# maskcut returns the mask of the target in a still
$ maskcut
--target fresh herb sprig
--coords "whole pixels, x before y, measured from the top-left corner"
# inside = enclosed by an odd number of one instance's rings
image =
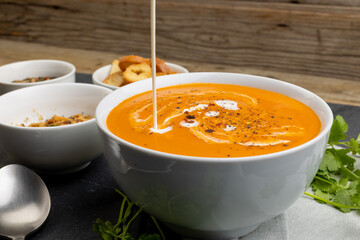
[[[115,189],[115,191],[121,195],[123,199],[121,205],[118,220],[114,226],[110,221],[104,221],[98,218],[93,225],[93,230],[99,233],[103,240],[135,240],[135,238],[129,233],[129,229],[134,220],[141,214],[142,208],[137,207],[136,204],[129,200],[127,196],[119,190]],[[160,235],[158,234],[142,234],[137,240],[165,240],[165,237],[158,223],[155,218],[151,216],[154,223],[157,227],[159,231]]]
[[[347,212],[360,209],[360,169],[355,167],[356,160],[353,156],[360,156],[360,133],[356,139],[352,138],[348,141],[346,141],[347,137],[348,125],[340,115],[337,115],[332,126],[328,143],[328,147],[326,150],[318,171],[311,185],[313,193],[305,192],[305,194],[313,198],[319,202],[329,204],[337,208],[343,212]]]

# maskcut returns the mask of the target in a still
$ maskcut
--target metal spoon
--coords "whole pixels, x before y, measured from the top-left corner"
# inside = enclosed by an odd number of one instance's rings
[[[39,176],[31,170],[23,166],[16,164],[11,164],[0,169],[0,235],[8,237],[14,240],[20,240],[25,239],[25,236],[40,227],[47,217],[50,210],[50,196],[47,187]]]

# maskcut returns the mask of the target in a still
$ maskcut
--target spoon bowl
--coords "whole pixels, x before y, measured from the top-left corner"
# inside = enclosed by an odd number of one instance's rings
[[[46,219],[49,213],[51,204],[50,197],[47,187],[39,176],[31,170],[21,165],[15,164],[11,164],[0,169],[0,235],[19,240],[25,238],[25,236],[32,232],[42,225]]]

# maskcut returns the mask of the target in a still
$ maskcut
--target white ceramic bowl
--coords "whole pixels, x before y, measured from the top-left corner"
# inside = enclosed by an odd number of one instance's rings
[[[40,127],[36,128],[16,126],[22,123],[26,125],[33,122],[39,122],[51,118],[54,114],[62,115],[67,117],[76,114],[89,114],[94,116],[96,107],[100,100],[112,91],[111,90],[90,84],[72,83],[60,83],[43,85],[16,90],[0,96],[0,147],[8,156],[8,162],[21,164],[42,172],[55,173],[64,173],[79,170],[87,165],[102,152],[102,145],[98,135],[98,131],[94,118],[88,121],[70,125],[53,127]],[[43,120],[39,119],[41,115]]]
[[[333,119],[332,111],[325,102],[314,94],[300,87],[281,81],[263,77],[228,73],[190,73],[186,74],[163,76],[157,83],[158,88],[183,83],[202,82],[241,85],[264,89],[289,96],[302,102],[314,110],[320,119],[322,124],[321,131],[315,138],[299,146],[280,152],[257,156],[233,158],[206,158],[183,156],[154,151],[140,147],[120,139],[109,131],[106,126],[106,120],[110,111],[122,101],[131,96],[151,89],[151,81],[147,80],[125,86],[111,93],[100,102],[96,111],[96,120],[99,127],[105,147],[104,152],[113,175],[123,191],[134,201],[144,206],[144,210],[164,222],[167,226],[180,234],[191,238],[211,240],[216,239],[236,239],[254,230],[262,223],[282,213],[292,205],[303,193],[308,187],[316,173],[324,153]]]
[[[111,65],[106,65],[96,70],[92,75],[92,80],[94,84],[106,87],[111,89],[114,90],[115,90],[121,87],[118,87],[114,86],[103,83],[103,82],[107,76],[109,76]],[[172,63],[166,62],[166,63],[172,71],[179,73],[188,73],[189,71],[185,68],[179,65]]]
[[[55,83],[75,82],[75,66],[68,62],[56,60],[29,60],[27,61],[23,61],[11,63],[6,65],[0,66],[0,95],[5,93],[11,91],[22,88],[32,86]],[[31,77],[54,77],[56,78],[40,82],[30,83],[12,83],[12,81],[17,80],[22,80]]]

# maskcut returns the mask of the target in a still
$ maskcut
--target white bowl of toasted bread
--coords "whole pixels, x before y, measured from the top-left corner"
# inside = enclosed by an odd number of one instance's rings
[[[106,87],[115,90],[124,85],[139,81],[144,79],[151,78],[151,60],[138,56],[130,55],[126,56],[113,60],[111,64],[102,67],[96,70],[92,75],[92,79],[94,84]],[[185,68],[179,65],[172,63],[166,62],[158,58],[157,58],[156,62],[157,76],[161,76],[165,75],[181,73],[188,73],[189,71]]]

